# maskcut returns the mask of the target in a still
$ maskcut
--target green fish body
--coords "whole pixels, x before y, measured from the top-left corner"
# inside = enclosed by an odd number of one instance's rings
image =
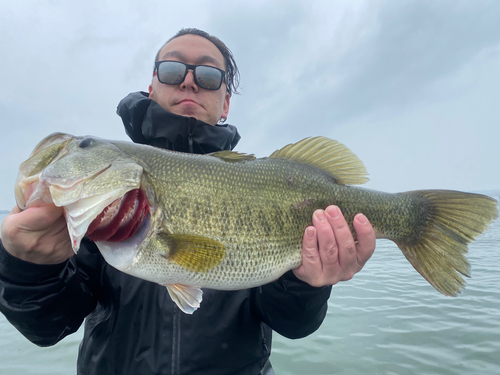
[[[285,147],[266,158],[226,151],[205,155],[184,154],[126,142],[107,141],[93,137],[79,137],[58,133],[49,136],[37,146],[29,159],[21,165],[16,187],[16,198],[21,208],[48,202],[64,207],[69,231],[76,252],[84,234],[94,240],[107,262],[121,271],[166,286],[171,296],[183,311],[190,313],[197,309],[202,298],[201,288],[229,290],[249,288],[268,283],[301,264],[302,239],[305,228],[310,225],[313,212],[333,204],[339,206],[350,225],[357,213],[365,214],[375,229],[377,237],[393,240],[418,272],[443,294],[454,297],[466,285],[461,275],[470,276],[470,266],[465,256],[468,244],[484,231],[498,213],[496,200],[482,195],[442,190],[426,190],[392,194],[350,186],[367,182],[365,167],[360,160],[342,144],[322,137],[309,138]]]

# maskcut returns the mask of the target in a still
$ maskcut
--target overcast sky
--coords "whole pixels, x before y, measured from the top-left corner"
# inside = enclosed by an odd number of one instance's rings
[[[13,190],[18,166],[42,138],[55,131],[114,139],[126,139],[120,118],[115,114],[116,104],[130,92],[146,90],[150,82],[154,57],[159,47],[182,27],[197,27],[219,37],[232,49],[241,73],[241,95],[233,95],[228,122],[237,126],[243,138],[236,150],[266,156],[276,149],[309,136],[323,135],[340,141],[353,150],[366,165],[371,179],[365,187],[392,192],[428,188],[467,190],[500,189],[500,1],[424,1],[354,1],[257,1],[138,1],[116,0],[58,1],[51,0],[13,1],[0,0],[0,199],[0,209],[9,209],[15,204]]]

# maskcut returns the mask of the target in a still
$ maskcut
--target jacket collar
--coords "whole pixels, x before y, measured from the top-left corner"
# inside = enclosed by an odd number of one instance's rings
[[[122,119],[127,134],[133,142],[140,143],[176,151],[202,154],[225,150],[232,150],[241,138],[235,126],[226,124],[222,125],[211,125],[192,117],[185,117],[168,112],[153,100],[149,98],[147,92],[135,92],[128,95],[118,103],[117,113]]]

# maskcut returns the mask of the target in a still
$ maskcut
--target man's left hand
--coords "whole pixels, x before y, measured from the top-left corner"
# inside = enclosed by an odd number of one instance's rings
[[[376,240],[374,230],[366,217],[362,214],[358,214],[354,217],[353,225],[357,235],[357,243],[353,238],[348,225],[339,208],[335,206],[330,206],[323,210],[316,210],[313,215],[313,226],[307,227],[303,238],[302,265],[293,271],[299,279],[313,286],[318,287],[335,284],[340,281],[350,280],[354,275],[362,269],[375,250]]]

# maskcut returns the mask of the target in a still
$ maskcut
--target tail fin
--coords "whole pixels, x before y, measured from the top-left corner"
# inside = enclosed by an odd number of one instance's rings
[[[455,191],[437,190],[422,190],[405,193],[426,200],[431,208],[428,217],[428,222],[417,244],[406,244],[402,242],[396,242],[400,249],[416,270],[433,286],[440,292],[447,296],[455,296],[463,290],[465,282],[460,274],[470,277],[470,265],[465,256],[468,250],[467,245],[479,235],[486,230],[488,226],[498,215],[497,203],[495,199],[482,195]]]

